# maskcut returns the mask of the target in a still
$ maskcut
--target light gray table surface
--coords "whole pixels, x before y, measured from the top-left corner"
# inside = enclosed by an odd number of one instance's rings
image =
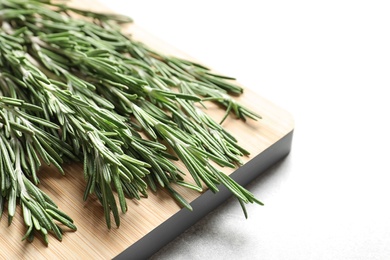
[[[302,1],[173,1],[140,1],[100,0],[112,9],[132,17],[138,25],[169,44],[181,50],[221,73],[236,77],[240,83],[289,111],[295,119],[295,130],[291,154],[247,187],[265,203],[264,207],[248,205],[249,220],[244,218],[239,204],[233,199],[229,200],[154,255],[153,259],[390,259],[390,137],[390,98],[389,94],[390,72],[390,5],[388,1]]]

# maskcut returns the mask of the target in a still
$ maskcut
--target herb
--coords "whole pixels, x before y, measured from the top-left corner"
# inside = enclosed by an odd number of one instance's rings
[[[22,0],[0,0],[0,185],[1,190],[0,213],[4,211],[4,204],[8,205],[8,220],[12,220],[19,199],[27,229],[26,238],[31,241],[36,230],[43,234],[47,243],[47,232],[53,232],[59,240],[63,235],[58,222],[73,230],[77,230],[71,218],[57,208],[53,201],[38,187],[40,162],[54,165],[63,173],[61,166],[64,161],[76,161],[78,157],[83,159],[86,184],[84,201],[93,193],[100,201],[104,210],[107,226],[111,228],[110,213],[114,216],[116,226],[120,225],[119,211],[127,212],[125,196],[138,199],[148,196],[148,188],[155,192],[158,187],[167,189],[181,205],[191,210],[191,206],[174,188],[175,184],[201,192],[204,184],[213,192],[218,192],[218,184],[224,184],[238,199],[246,215],[244,203],[261,203],[248,191],[218,169],[215,165],[234,168],[242,163],[241,157],[250,154],[237,144],[237,140],[220,125],[232,111],[240,119],[261,117],[234,100],[232,96],[241,94],[244,90],[233,83],[231,78],[215,74],[202,65],[186,60],[161,54],[136,41],[121,31],[120,24],[132,21],[120,15],[96,13],[46,1]],[[225,115],[218,124],[200,108],[206,106],[206,101],[216,102],[227,109]],[[174,160],[182,160],[195,183],[184,182],[182,170],[174,164]],[[74,19],[72,13],[85,18]]]

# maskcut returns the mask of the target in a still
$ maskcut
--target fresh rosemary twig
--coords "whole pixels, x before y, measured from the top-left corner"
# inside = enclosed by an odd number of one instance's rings
[[[4,209],[4,203],[7,199],[8,219],[10,225],[15,214],[17,201],[17,198],[20,198],[24,221],[27,228],[26,234],[23,238],[32,241],[34,237],[34,230],[39,231],[43,234],[45,243],[48,243],[47,235],[51,230],[60,241],[62,238],[62,231],[57,222],[61,223],[73,230],[76,230],[73,220],[57,208],[55,204],[45,193],[35,186],[38,182],[37,173],[41,163],[40,157],[47,164],[53,164],[61,171],[62,157],[65,155],[76,161],[76,159],[71,152],[68,145],[56,137],[45,131],[42,126],[50,128],[58,129],[58,126],[50,122],[30,114],[31,111],[39,110],[39,107],[24,102],[18,99],[0,96],[0,120],[1,124],[0,135],[0,164],[1,196],[0,217]]]
[[[118,195],[119,207],[123,213],[127,210],[125,196],[138,199],[148,196],[148,187],[154,192],[158,186],[167,189],[182,206],[191,209],[191,205],[174,189],[175,184],[202,192],[204,183],[212,192],[217,192],[219,184],[225,185],[238,199],[246,215],[244,203],[261,203],[248,191],[218,169],[215,165],[232,168],[242,163],[241,156],[250,154],[237,144],[237,140],[200,108],[205,106],[205,101],[214,101],[227,108],[221,124],[232,110],[240,119],[260,117],[234,100],[232,96],[241,94],[244,89],[232,82],[232,78],[214,74],[208,68],[190,61],[161,54],[121,33],[119,24],[132,20],[119,15],[95,13],[47,1],[25,0],[0,0],[0,150],[2,154],[0,161],[0,175],[1,187],[0,212],[3,212],[4,204],[8,202],[8,214],[11,221],[15,211],[17,198],[19,196],[27,229],[26,237],[30,238],[33,234],[32,230],[40,230],[47,240],[47,231],[52,231],[61,240],[61,232],[54,220],[61,222],[70,228],[75,229],[71,219],[56,208],[55,204],[37,187],[40,163],[39,156],[46,164],[54,164],[59,170],[63,160],[76,160],[76,156],[83,159],[86,184],[84,199],[94,193],[103,206],[107,226],[111,227],[110,212],[114,215],[116,226],[120,224],[119,211],[114,192]],[[181,160],[192,177],[193,183],[184,181],[184,172],[174,164],[174,160]],[[72,18],[72,12],[86,19]],[[168,149],[172,149],[175,154],[169,154]]]

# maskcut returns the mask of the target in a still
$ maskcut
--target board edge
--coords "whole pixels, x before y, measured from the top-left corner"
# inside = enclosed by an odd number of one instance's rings
[[[231,192],[223,186],[219,186],[220,190],[218,193],[213,193],[209,190],[207,191],[192,202],[193,212],[184,208],[180,210],[167,220],[155,228],[139,240],[130,246],[114,258],[115,260],[134,259],[148,259],[166,245],[198,221],[220,205],[225,201],[232,196]],[[230,176],[241,185],[245,186],[258,177],[266,170],[279,161],[288,155],[291,149],[294,129],[272,145],[235,171]]]

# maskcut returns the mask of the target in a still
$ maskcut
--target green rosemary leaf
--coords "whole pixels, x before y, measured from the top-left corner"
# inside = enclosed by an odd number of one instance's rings
[[[0,197],[0,221],[4,211],[4,205],[5,199],[1,194]]]
[[[109,206],[113,214],[116,226],[119,227],[120,225],[120,221],[119,212],[118,210],[116,201],[112,190],[110,186],[106,183],[107,184],[103,184],[103,188],[105,185],[106,191],[106,195],[108,198],[108,200]]]
[[[19,131],[25,134],[30,135],[34,135],[34,131],[27,127],[23,125],[12,122],[10,122],[10,127],[15,131]],[[21,134],[16,133],[19,135]]]
[[[112,169],[113,175],[113,180],[115,188],[118,194],[119,201],[121,208],[121,209],[124,214],[127,210],[127,205],[125,200],[125,196],[123,190],[120,180],[119,173],[119,169],[114,169],[113,171]]]
[[[42,227],[41,226],[39,220],[35,217],[33,216],[35,215],[31,215],[32,220],[34,228],[39,231],[40,230],[46,230]],[[22,205],[24,205],[23,203]]]
[[[27,224],[28,228],[25,234],[22,238],[21,240],[23,241],[29,237],[33,231],[33,227],[35,227],[31,224],[32,225],[28,225]]]
[[[28,229],[23,237],[22,236],[22,241],[23,241],[31,235],[33,230],[33,225],[28,225]]]
[[[203,192],[203,189],[195,185],[193,185],[187,182],[183,181],[176,181],[178,182],[174,182],[177,184],[184,187],[200,192]]]
[[[101,200],[102,206],[103,204],[105,218],[108,229],[112,228],[111,227],[110,211],[111,211],[110,207],[109,200],[107,192],[107,186],[101,173],[99,183],[100,183],[101,193],[100,198],[101,196]]]
[[[48,245],[49,241],[48,240],[48,236],[47,235],[48,233],[46,228],[42,227],[40,230],[43,235],[44,240],[46,245]]]
[[[62,230],[53,222],[51,222],[51,230],[52,230],[59,241],[62,241]],[[46,217],[50,217],[47,215],[49,214],[45,212],[47,211],[43,212],[48,216]],[[47,241],[46,243],[48,243]]]
[[[35,116],[26,114],[27,113],[21,112],[17,112],[21,115],[25,117],[28,117],[29,121],[33,122],[46,127],[55,129],[59,129],[59,127],[58,125],[51,122]]]
[[[16,177],[12,166],[12,162],[8,153],[6,146],[3,141],[3,138],[1,138],[0,141],[0,150],[2,154],[2,158],[0,160],[3,160],[3,164],[6,166],[4,168],[5,170],[14,182],[16,179]]]
[[[244,203],[242,200],[238,198],[239,203],[243,211],[244,215],[246,219],[248,218],[248,214]]]
[[[184,207],[191,211],[193,210],[192,206],[177,192],[175,190],[168,186],[167,188],[171,195]]]
[[[57,213],[57,211],[53,211],[52,209],[47,209],[46,212],[54,219],[58,221],[74,231],[78,229],[77,228],[73,223],[73,222],[68,220],[68,219],[63,217],[62,215]]]
[[[30,181],[25,178],[23,178],[23,182],[26,188],[28,193],[36,200],[37,200],[38,203],[42,205],[45,205],[45,200],[41,193],[38,190]]]
[[[12,187],[9,191],[8,196],[8,208],[9,224],[9,226],[11,222],[10,219],[14,216],[16,209],[16,197],[17,199],[16,187]]]
[[[1,135],[2,142],[7,150],[7,151],[3,154],[8,154],[9,160],[12,162],[16,161],[15,160],[15,155],[14,151],[11,147],[11,146],[10,142],[7,141],[5,136],[3,135]],[[7,155],[3,155],[5,156]]]
[[[50,221],[47,217],[43,212],[41,208],[33,201],[26,199],[23,195],[21,198],[23,202],[28,208],[31,212],[34,217],[38,220],[40,227],[41,225],[46,229],[51,229],[51,225]]]

